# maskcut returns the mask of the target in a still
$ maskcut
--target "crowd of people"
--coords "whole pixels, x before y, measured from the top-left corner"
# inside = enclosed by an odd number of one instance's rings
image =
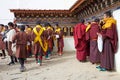
[[[14,65],[19,60],[20,66],[21,64],[20,71],[22,72],[26,70],[24,63],[27,57],[32,57],[33,54],[35,57],[36,63],[39,63],[37,64],[42,65],[42,59],[44,55],[47,60],[51,59],[50,58],[53,50],[54,44],[54,40],[57,40],[58,55],[60,55],[60,57],[63,53],[64,42],[63,37],[64,31],[60,28],[58,24],[56,24],[56,29],[55,29],[47,22],[42,26],[40,21],[37,21],[36,24],[37,25],[33,28],[28,25],[22,25],[18,26],[15,24],[14,24],[11,22],[8,23],[8,27],[7,25],[0,24],[0,49],[2,52],[3,59],[7,58],[6,57],[5,49],[10,57],[11,62],[7,65]],[[79,23],[75,26],[74,27],[73,32],[75,45],[76,51],[76,58],[81,62],[86,62],[88,56],[89,61],[93,64],[99,64],[99,66],[95,67],[101,71],[112,70],[114,70],[114,53],[118,52],[117,51],[117,45],[118,39],[116,27],[116,21],[112,16],[110,11],[108,11],[104,13],[104,19],[102,20],[96,17],[93,22],[88,22],[87,27],[85,24],[85,20],[83,19],[81,19],[80,23]],[[101,43],[100,45],[98,42],[98,37],[101,37],[103,44]],[[99,50],[99,48],[100,47],[103,49]]]
[[[99,64],[99,66],[95,67],[101,71],[105,71],[107,70],[109,71],[114,70],[114,56],[117,51],[118,37],[116,27],[116,21],[112,16],[111,11],[108,11],[104,13],[104,15],[103,20],[100,20],[100,19],[96,17],[93,22],[88,22],[88,24],[86,27],[84,19],[81,19],[80,23],[75,26],[74,29],[74,37],[76,52],[76,57],[80,62],[84,62],[88,59],[92,64]]]
[[[25,60],[29,57],[32,57],[33,54],[35,57],[36,63],[40,65],[41,67],[42,63],[42,59],[44,55],[46,57],[44,58],[48,60],[51,59],[51,55],[53,50],[54,45],[54,40],[57,40],[58,55],[61,56],[63,53],[64,42],[63,39],[63,32],[61,28],[60,28],[58,24],[54,24],[56,25],[56,29],[54,30],[50,23],[46,22],[43,27],[40,21],[37,21],[36,24],[37,25],[33,28],[28,25],[22,25],[18,26],[15,24],[11,22],[8,23],[8,27],[7,25],[0,24],[0,49],[2,52],[3,59],[7,58],[6,57],[6,55],[5,51],[7,51],[7,52],[10,57],[11,62],[7,64],[9,65],[13,65],[19,61],[20,65],[20,71],[23,72],[27,69],[25,68],[24,64]]]

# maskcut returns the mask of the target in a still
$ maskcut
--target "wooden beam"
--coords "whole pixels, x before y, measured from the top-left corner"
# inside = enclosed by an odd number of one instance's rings
[[[71,11],[69,12],[73,12],[77,7],[78,9],[78,5],[79,6],[86,0],[79,0],[69,9]]]

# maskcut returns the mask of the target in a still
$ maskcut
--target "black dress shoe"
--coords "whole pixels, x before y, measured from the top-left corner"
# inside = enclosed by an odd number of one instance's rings
[[[9,65],[14,65],[16,63],[13,62],[8,63],[10,64],[6,64]]]

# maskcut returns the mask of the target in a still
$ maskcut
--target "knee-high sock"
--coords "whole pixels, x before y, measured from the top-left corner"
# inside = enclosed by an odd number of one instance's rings
[[[35,54],[35,58],[37,62],[38,60],[38,54]]]
[[[42,63],[42,55],[41,55],[37,58],[39,58],[38,61],[40,63]]]
[[[18,62],[16,57],[14,55],[14,61],[17,62]]]
[[[11,62],[14,63],[14,57],[12,56],[10,56]]]
[[[3,56],[5,57],[6,56],[5,51],[6,50],[2,50]]]
[[[21,67],[24,67],[24,58],[18,58],[19,60],[19,64],[20,62]]]

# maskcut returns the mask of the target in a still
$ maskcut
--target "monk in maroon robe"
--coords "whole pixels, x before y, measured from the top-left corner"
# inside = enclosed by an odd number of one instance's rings
[[[112,18],[111,12],[109,11],[108,11],[104,13],[104,20],[105,24],[102,26],[102,30],[101,34],[98,33],[98,35],[101,35],[103,36],[103,50],[101,55],[100,66],[96,67],[99,69],[101,70],[99,71],[113,70],[114,68],[114,56],[117,51],[117,47],[118,37],[116,27],[116,20]]]
[[[35,28],[33,28],[33,31],[31,35],[31,40],[34,41],[33,47],[34,49],[33,48],[34,51],[33,52],[35,56],[36,60],[36,63],[40,64],[41,67],[42,64],[42,56],[44,55],[45,51],[43,49],[42,44],[44,46],[44,41],[46,41],[46,39],[47,31],[45,30],[43,30],[43,28],[40,24],[42,23],[38,21]],[[38,36],[39,36],[39,39],[41,39],[40,42],[41,40],[42,46],[39,41],[39,40],[35,41]],[[38,33],[42,33],[37,35],[36,35],[36,33]],[[35,32],[36,30],[36,32],[35,34]],[[35,31],[34,31],[34,30],[35,30]]]
[[[94,21],[94,22],[91,23],[90,27],[86,29],[86,39],[89,40],[90,40],[90,49],[89,47],[90,51],[90,55],[89,58],[90,62],[94,64],[95,63],[99,63],[100,61],[100,54],[98,50],[97,39],[98,35],[96,34],[101,31],[100,30],[99,27],[100,29],[99,25],[99,21],[100,21],[97,17]]]
[[[84,21],[82,18],[81,23],[77,24],[74,28],[74,39],[76,51],[76,58],[80,61],[86,61],[87,52],[87,48],[85,47],[87,47],[86,43],[86,39],[85,34],[86,26],[84,25]]]
[[[5,42],[3,42],[3,32],[2,32],[4,25],[2,24],[0,24],[0,51],[1,49],[4,57],[4,58],[2,58],[3,60],[6,56],[5,51]]]
[[[21,72],[25,71],[25,69],[24,62],[27,57],[27,41],[30,41],[29,37],[26,33],[25,31],[24,33],[25,27],[26,26],[20,26],[20,32],[16,33],[13,37],[12,40],[13,43],[16,43],[16,56],[19,60],[21,66],[20,69]]]
[[[31,41],[27,43],[27,53],[28,51],[27,55],[28,53],[28,57],[32,57],[32,41]],[[31,40],[31,38],[32,28],[30,27],[25,29],[28,29],[26,30],[25,31]],[[28,26],[30,25],[27,25],[24,27]]]
[[[63,53],[64,42],[63,37],[64,34],[60,27],[59,27],[57,23],[56,27],[57,25],[57,28],[55,32],[57,36],[58,34],[59,37],[57,39],[57,43],[58,51],[58,55],[60,55],[60,57]]]
[[[53,49],[53,29],[51,25],[49,24],[51,23],[45,23],[45,25],[47,32],[48,37],[47,38],[48,46],[48,50],[47,50],[45,58],[48,60],[49,60]]]

